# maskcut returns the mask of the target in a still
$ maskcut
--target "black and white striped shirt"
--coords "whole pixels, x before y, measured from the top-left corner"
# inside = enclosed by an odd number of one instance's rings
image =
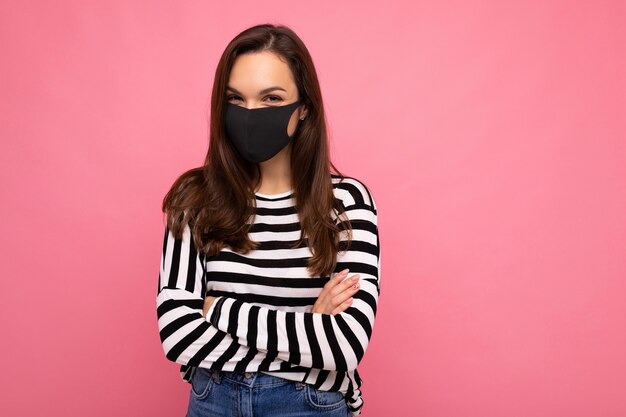
[[[380,290],[380,253],[376,205],[368,188],[355,178],[332,175],[334,197],[341,200],[352,226],[352,242],[348,250],[338,253],[335,274],[349,267],[349,275],[360,274],[360,288],[353,296],[353,304],[337,315],[312,313],[312,308],[322,288],[331,277],[310,277],[306,270],[307,259],[313,255],[305,241],[296,249],[289,246],[299,239],[301,228],[291,191],[274,195],[256,194],[257,208],[249,235],[252,240],[260,242],[259,248],[244,255],[225,247],[217,256],[209,257],[195,250],[188,225],[184,229],[182,239],[175,239],[167,227],[165,231],[156,302],[161,343],[167,358],[181,365],[179,374],[189,383],[195,367],[244,372],[261,372],[309,384],[320,390],[342,392],[354,417],[361,413],[363,402],[360,389],[362,382],[356,369],[365,352],[372,334]],[[202,309],[206,295],[217,297],[204,318]],[[348,236],[340,224],[342,242]]]

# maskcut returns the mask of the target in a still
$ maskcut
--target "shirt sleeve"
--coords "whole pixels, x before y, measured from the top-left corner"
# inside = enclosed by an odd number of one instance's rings
[[[206,289],[204,255],[198,252],[194,246],[189,225],[185,225],[181,239],[175,239],[173,234],[166,226],[164,236],[156,301],[159,334],[163,350],[167,359],[182,365],[184,370],[192,366],[214,368],[213,364],[218,363],[220,368],[234,367],[241,363],[246,363],[246,371],[260,370],[260,362],[265,368],[280,369],[283,361],[274,359],[247,346],[240,345],[230,334],[220,331],[206,321],[203,315],[204,296]]]
[[[219,329],[230,334],[243,345],[276,355],[281,359],[297,365],[328,370],[345,371],[354,371],[362,358],[371,338],[380,290],[380,248],[377,223],[377,209],[371,194],[366,202],[361,201],[344,208],[352,226],[353,241],[347,251],[338,253],[336,272],[349,268],[349,276],[360,273],[360,288],[353,296],[353,304],[342,312],[334,315],[308,312],[292,312],[259,306],[230,297],[218,296],[208,311],[205,319]]]

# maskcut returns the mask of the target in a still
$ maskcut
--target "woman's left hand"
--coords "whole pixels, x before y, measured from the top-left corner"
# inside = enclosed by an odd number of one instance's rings
[[[209,296],[208,295],[205,299],[203,307],[203,314],[206,318],[206,315],[213,302],[217,297]]]

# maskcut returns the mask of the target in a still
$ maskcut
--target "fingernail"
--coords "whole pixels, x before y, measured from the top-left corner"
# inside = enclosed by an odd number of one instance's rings
[[[345,275],[349,272],[349,269],[344,269],[344,270],[339,273]]]

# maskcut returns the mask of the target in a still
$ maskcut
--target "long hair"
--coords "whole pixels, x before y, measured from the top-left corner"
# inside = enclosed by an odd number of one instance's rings
[[[248,28],[236,36],[227,46],[218,63],[212,91],[209,132],[209,147],[203,166],[188,170],[175,181],[163,200],[162,211],[167,214],[167,225],[176,237],[181,236],[184,227],[188,222],[196,249],[210,257],[216,255],[226,246],[239,253],[247,253],[259,245],[247,236],[256,205],[254,191],[261,181],[260,167],[242,158],[227,137],[224,125],[224,113],[226,101],[226,88],[234,62],[239,55],[251,52],[271,51],[287,62],[297,86],[299,94],[308,109],[308,116],[300,122],[291,148],[291,171],[294,196],[302,232],[298,241],[292,247],[297,248],[305,239],[312,253],[307,266],[310,277],[328,277],[335,270],[340,243],[340,231],[345,230],[349,237],[342,247],[345,251],[352,240],[351,225],[347,218],[341,220],[341,230],[336,221],[344,211],[341,201],[333,196],[332,176],[345,178],[330,160],[325,113],[318,78],[311,56],[301,39],[289,28],[283,25],[262,24]]]

